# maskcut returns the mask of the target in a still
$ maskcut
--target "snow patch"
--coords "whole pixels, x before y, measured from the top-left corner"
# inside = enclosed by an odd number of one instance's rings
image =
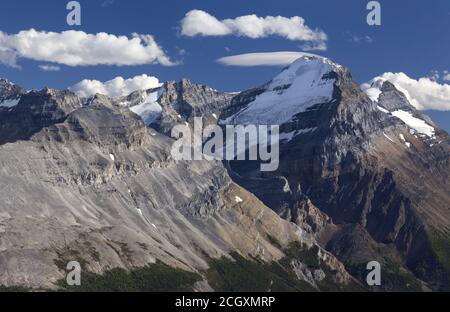
[[[389,114],[390,112],[386,109],[381,106],[377,105],[377,109],[384,113]]]
[[[404,142],[407,147],[409,148],[411,147],[411,143],[406,141],[406,140],[403,134],[399,134],[400,139]]]
[[[16,106],[17,106],[20,101],[20,97],[16,99],[12,99],[0,101],[0,107],[7,108],[12,108]]]
[[[384,137],[386,137],[389,141],[394,142],[387,134],[383,132]]]
[[[431,126],[427,124],[424,120],[414,117],[411,113],[403,110],[399,110],[392,112],[392,115],[398,118],[403,121],[406,125],[416,131],[417,133],[425,135],[431,138],[435,138],[435,129]]]
[[[142,103],[134,106],[130,107],[130,110],[141,117],[141,118],[147,126],[151,124],[161,116],[162,112],[162,108],[158,102],[159,97],[161,91],[158,90],[147,95]]]
[[[362,87],[363,90],[366,94],[373,102],[377,103],[380,95],[382,92],[379,88],[375,87],[370,87],[366,88]]]
[[[243,202],[242,198],[238,197],[240,196],[235,196],[235,200],[238,204],[239,203]]]

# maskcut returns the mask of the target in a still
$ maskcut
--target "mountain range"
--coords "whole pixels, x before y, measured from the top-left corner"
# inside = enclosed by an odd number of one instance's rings
[[[365,93],[353,79],[348,69],[326,58],[304,55],[263,86],[237,93],[226,93],[186,80],[165,82],[160,88],[136,91],[124,97],[112,98],[99,94],[84,99],[67,90],[44,89],[28,91],[4,79],[0,79],[0,282],[5,288],[22,287],[28,290],[72,289],[64,284],[67,263],[74,260],[81,263],[84,274],[82,290],[102,290],[285,291],[375,290],[380,291],[450,290],[450,136],[409,103],[404,94],[388,81],[373,85]],[[200,117],[208,125],[280,125],[280,162],[276,172],[260,172],[260,161],[179,161],[170,156],[171,130],[177,123],[192,126],[194,117]],[[382,284],[371,288],[366,284],[367,264],[377,260],[382,266]]]

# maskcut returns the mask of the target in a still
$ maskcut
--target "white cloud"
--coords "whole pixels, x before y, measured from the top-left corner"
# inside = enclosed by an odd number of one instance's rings
[[[450,75],[449,71],[445,70],[443,73],[443,80],[446,81],[450,81]]]
[[[119,66],[130,65],[138,65],[156,63],[163,65],[173,65],[162,49],[155,41],[152,35],[148,35],[132,34],[131,38],[104,33],[90,34],[80,31],[71,30],[60,32],[52,32],[38,31],[31,29],[10,35],[0,31],[0,62],[13,67],[18,67],[17,62],[18,58],[24,58],[39,61],[75,66],[108,65],[115,65]]]
[[[125,96],[137,90],[145,90],[160,87],[161,85],[158,78],[144,74],[127,79],[121,77],[117,77],[109,81],[103,82],[96,80],[89,80],[87,79],[83,80],[71,87],[69,89],[81,97],[88,97],[97,94],[97,93],[113,97]]]
[[[0,44],[0,64],[2,63],[8,66],[15,68],[19,68],[21,67],[17,65],[16,60],[16,55],[13,53],[8,49]],[[0,37],[2,35],[1,31],[0,33]],[[0,42],[1,44],[1,40]]]
[[[369,43],[369,44],[373,42],[374,41],[372,37],[368,36],[369,35],[361,36],[351,35],[351,41],[355,42],[356,43]]]
[[[418,80],[411,78],[404,73],[397,73],[387,72],[373,79],[369,82],[362,85],[362,89],[369,90],[371,85],[381,86],[384,81],[389,81],[394,84],[399,91],[403,92],[413,106],[421,110],[428,110],[428,109],[445,111],[450,110],[450,85],[445,83],[441,84],[427,77],[418,78]]]
[[[207,36],[221,36],[228,35],[232,34],[232,30],[226,25],[213,16],[204,11],[198,10],[190,10],[181,21],[181,34],[185,36],[194,36],[198,35]]]
[[[242,36],[252,38],[261,38],[273,35],[280,36],[290,40],[299,41],[321,42],[324,44],[327,39],[327,35],[323,31],[316,29],[314,30],[305,25],[305,21],[302,17],[296,16],[290,18],[279,16],[273,16],[259,17],[255,15],[250,15],[242,16],[232,19],[219,20],[215,17],[206,12],[199,10],[192,10],[181,20],[181,34],[185,36],[220,36],[231,35]]]
[[[432,70],[428,76],[431,80],[436,81],[442,80],[443,81],[450,81],[450,74],[448,70],[438,71],[440,70]]]
[[[327,50],[327,46],[325,42],[321,41],[323,42],[305,43],[299,47],[305,51],[314,51],[312,50],[321,51],[325,51]]]
[[[428,76],[429,79],[433,81],[438,81],[440,78],[440,72],[436,70],[432,70]]]
[[[55,72],[60,71],[60,67],[59,66],[51,65],[39,65],[39,67],[42,71],[49,72]]]
[[[252,53],[223,57],[217,60],[220,63],[227,66],[248,66],[246,67],[255,66],[282,66],[290,64],[299,58],[303,56],[317,56],[310,53],[300,52],[282,51],[280,52],[253,53]]]

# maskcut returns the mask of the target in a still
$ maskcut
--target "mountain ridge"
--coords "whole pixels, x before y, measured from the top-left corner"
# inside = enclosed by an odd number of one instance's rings
[[[71,92],[45,89],[24,94],[16,106],[0,111],[3,126],[0,132],[0,162],[3,169],[0,180],[0,196],[3,200],[0,210],[0,267],[9,274],[1,274],[0,283],[7,286],[19,285],[35,288],[55,288],[57,281],[65,277],[60,265],[74,259],[85,264],[85,269],[100,274],[112,268],[130,269],[161,261],[170,266],[201,273],[208,269],[208,259],[229,256],[232,251],[247,257],[252,256],[267,262],[280,260],[290,242],[300,242],[307,249],[317,246],[312,238],[299,227],[281,219],[252,195],[232,182],[220,162],[177,162],[171,159],[169,151],[172,139],[147,127],[138,116],[105,96],[97,95],[85,103]],[[334,269],[325,275],[331,283],[341,286],[349,282],[350,277],[343,267],[331,254],[318,247],[321,254],[312,256]],[[296,270],[304,280],[309,268],[296,262]],[[293,273],[291,265],[286,263],[285,268]],[[318,287],[313,277],[310,287]]]
[[[449,182],[448,170],[449,162],[449,136],[414,108],[393,85],[386,83],[379,104],[372,101],[351,78],[350,72],[330,71],[335,79],[333,99],[312,106],[308,109],[295,115],[281,126],[282,132],[295,133],[282,143],[279,171],[263,179],[255,180],[256,170],[249,164],[234,162],[231,167],[240,177],[241,185],[253,192],[278,213],[290,217],[298,215],[298,206],[302,207],[302,198],[309,198],[314,206],[329,216],[337,224],[342,226],[349,224],[362,225],[376,242],[395,245],[400,258],[414,257],[405,261],[411,270],[415,271],[414,265],[421,266],[416,258],[419,241],[413,241],[421,234],[426,242],[429,231],[421,228],[435,226],[446,232],[449,222],[448,208],[450,200],[448,196]],[[276,188],[272,181],[280,178],[285,180],[292,194],[288,196],[280,189],[278,202],[273,199]],[[386,111],[383,107],[394,107],[394,101],[403,101],[395,105],[409,109],[407,118]],[[241,98],[235,105],[244,109],[256,102],[252,96]],[[274,186],[270,197],[257,191],[266,183]],[[433,129],[433,134],[422,133],[422,123]],[[434,252],[427,241],[427,257]],[[414,181],[413,177],[423,175],[424,181]],[[408,159],[409,169],[400,166]],[[428,198],[419,197],[418,193],[428,194]],[[422,273],[421,279],[430,273]],[[425,231],[418,235],[414,235],[418,231]],[[265,92],[264,86],[258,93]],[[352,260],[341,258],[342,262]],[[417,119],[421,124],[417,126]]]
[[[171,266],[199,272],[208,268],[208,257],[227,257],[233,252],[271,262],[281,261],[289,244],[295,242],[318,249],[317,260],[326,262],[336,273],[324,271],[332,283],[342,286],[354,281],[352,275],[364,283],[365,279],[358,267],[374,259],[401,269],[395,276],[418,281],[424,288],[445,289],[449,286],[444,257],[437,251],[431,233],[448,231],[450,219],[445,206],[450,203],[448,195],[449,136],[408,103],[405,97],[392,85],[385,81],[377,102],[370,99],[353,80],[348,70],[326,59],[305,57],[266,84],[237,94],[223,93],[207,86],[194,84],[184,79],[179,82],[166,82],[160,88],[136,91],[125,97],[113,98],[97,95],[81,100],[73,92],[48,89],[20,94],[20,100],[14,105],[0,108],[0,161],[4,169],[0,178],[0,197],[6,201],[0,206],[1,244],[0,261],[10,274],[0,282],[7,285],[27,284],[36,287],[55,287],[54,282],[64,275],[54,264],[55,259],[64,260],[75,251],[87,258],[89,270],[100,273],[112,267],[134,268],[159,260]],[[260,123],[271,119],[275,114],[271,110],[275,104],[292,107],[287,114],[275,120],[280,123],[281,142],[280,167],[276,172],[262,174],[256,169],[259,162],[175,162],[170,157],[170,131],[175,124],[190,124],[195,116],[202,116],[206,124]],[[320,281],[311,279],[314,270],[300,257],[285,265],[292,274],[320,290]],[[419,119],[434,129],[433,135],[424,134],[414,118]],[[398,117],[392,113],[403,109],[411,114]],[[24,226],[38,237],[33,238],[19,229]],[[401,287],[387,283],[382,290]],[[37,263],[30,262],[32,254],[39,255]],[[309,89],[315,87],[326,92],[318,94]],[[43,238],[59,237],[50,244]],[[274,99],[269,105],[261,99]],[[413,180],[421,174],[422,182]]]

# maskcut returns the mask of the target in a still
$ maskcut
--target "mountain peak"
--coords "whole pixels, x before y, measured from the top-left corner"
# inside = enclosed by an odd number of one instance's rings
[[[8,80],[9,79],[4,78],[0,78],[0,92],[7,90],[12,89],[15,85]]]
[[[307,56],[305,55],[295,61],[274,78],[269,85],[268,89],[273,90],[290,86],[298,80],[303,84],[307,84],[312,87],[321,81],[324,75],[342,68],[342,66],[337,64],[326,58],[317,56]]]
[[[5,108],[9,109],[17,105],[20,99],[20,96],[25,93],[25,92],[26,91],[12,83],[8,80],[4,78],[0,78],[0,108]]]
[[[395,91],[397,91],[397,88],[392,83],[388,81],[384,81],[382,84],[381,89],[382,92]]]
[[[313,55],[304,55],[295,61],[269,82],[260,88],[257,95],[248,94],[248,105],[228,120],[226,121],[235,124],[262,124],[281,125],[294,119],[297,114],[301,113],[318,104],[328,103],[333,99],[334,87],[340,73],[344,70],[343,66],[337,64],[326,58]]]

